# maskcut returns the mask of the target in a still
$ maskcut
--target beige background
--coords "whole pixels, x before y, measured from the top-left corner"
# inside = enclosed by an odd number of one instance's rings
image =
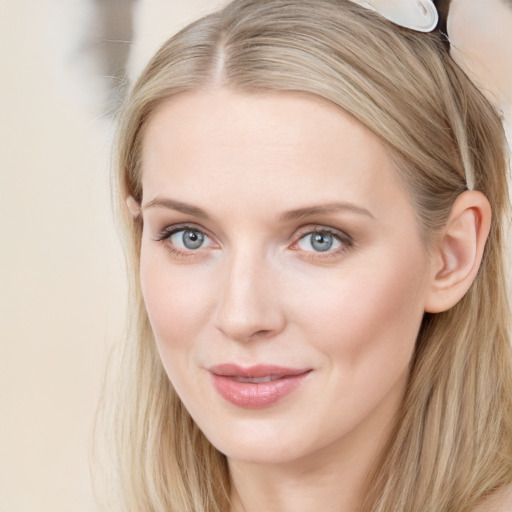
[[[107,84],[90,56],[77,54],[82,35],[90,28],[91,0],[0,0],[0,263],[0,512],[96,512],[91,489],[88,465],[91,429],[108,347],[119,336],[124,308],[124,282],[123,265],[109,207],[108,160],[112,121],[103,115]],[[181,25],[223,2],[208,0],[140,0],[136,10],[135,43],[131,58],[130,76],[135,76],[158,44]]]
[[[93,95],[102,93],[99,81],[80,84],[79,77],[66,74],[71,48],[82,12],[63,2],[9,0],[0,2],[0,228],[1,236],[0,409],[0,512],[95,511],[89,482],[88,465],[89,439],[107,345],[118,330],[124,294],[122,264],[111,222],[105,157],[109,139],[109,121],[100,118]]]

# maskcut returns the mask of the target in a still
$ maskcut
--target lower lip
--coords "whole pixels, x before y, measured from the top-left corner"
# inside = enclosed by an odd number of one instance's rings
[[[258,409],[267,407],[279,401],[291,393],[301,385],[310,372],[309,371],[299,375],[287,376],[273,381],[258,383],[240,382],[231,377],[212,374],[213,382],[215,388],[220,395],[226,400],[239,407],[251,409]]]

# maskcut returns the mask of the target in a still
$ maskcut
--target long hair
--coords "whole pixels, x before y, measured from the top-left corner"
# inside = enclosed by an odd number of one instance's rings
[[[223,87],[241,92],[299,91],[319,97],[351,114],[383,140],[390,149],[396,163],[396,172],[411,197],[426,248],[444,225],[456,197],[466,189],[467,176],[475,177],[475,188],[487,196],[493,211],[492,226],[479,273],[467,294],[450,310],[437,314],[426,314],[420,329],[406,393],[383,462],[375,466],[369,485],[364,512],[467,512],[500,487],[512,481],[512,359],[509,328],[510,320],[505,284],[503,239],[508,210],[505,139],[498,114],[450,57],[439,33],[419,33],[397,27],[373,12],[345,0],[236,0],[225,8],[190,25],[166,42],[143,72],[125,102],[119,121],[115,177],[117,207],[126,239],[127,264],[130,281],[129,328],[114,357],[116,377],[108,380],[111,393],[103,408],[115,454],[124,509],[131,512],[227,512],[230,488],[226,459],[204,437],[179,400],[159,360],[138,280],[141,222],[129,217],[124,202],[128,195],[141,200],[141,140],[149,120],[161,104],[179,93]]]

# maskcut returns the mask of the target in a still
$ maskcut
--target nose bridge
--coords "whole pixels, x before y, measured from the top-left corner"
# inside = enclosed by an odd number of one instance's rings
[[[276,271],[266,257],[256,251],[248,244],[232,251],[230,257],[226,259],[225,266],[222,273],[218,305],[216,315],[216,326],[229,338],[239,341],[247,341],[255,337],[270,336],[280,331],[284,324],[284,316],[279,302],[276,298],[276,281],[273,275]]]

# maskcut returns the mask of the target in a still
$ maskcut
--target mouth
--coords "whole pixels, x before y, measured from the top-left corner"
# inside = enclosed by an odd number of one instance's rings
[[[267,407],[276,403],[290,394],[300,386],[311,372],[312,368],[288,368],[270,365],[259,365],[247,367],[231,364],[224,364],[211,367],[209,369],[214,387],[220,396],[232,404],[242,408],[257,409]]]
[[[263,377],[255,378],[236,376],[235,376],[230,377],[238,382],[257,383],[269,382],[277,380],[284,377],[274,376],[269,376],[271,375]]]

